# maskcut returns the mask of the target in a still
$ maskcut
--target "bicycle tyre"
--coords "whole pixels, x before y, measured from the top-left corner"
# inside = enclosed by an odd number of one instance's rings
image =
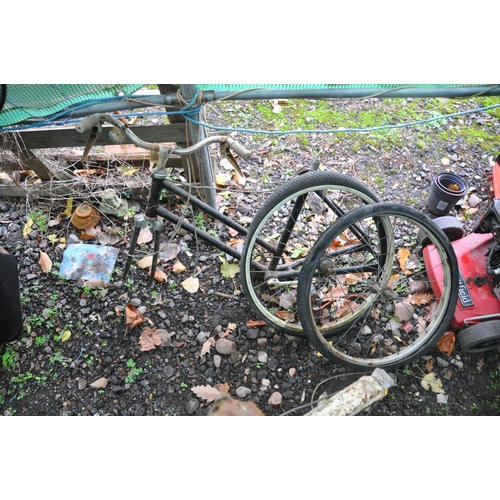
[[[458,264],[453,248],[443,231],[427,216],[409,207],[391,203],[380,203],[359,208],[341,218],[322,234],[302,265],[298,288],[298,305],[300,322],[311,344],[327,359],[356,369],[395,368],[405,365],[417,359],[435,344],[446,330],[453,316],[458,297]],[[348,235],[353,225],[364,231],[370,241],[370,246],[351,245],[341,249],[335,243],[341,235]],[[353,259],[373,262],[373,271],[349,276],[349,267]],[[385,219],[389,220],[393,233],[383,233],[374,229],[374,224],[380,224]],[[393,240],[385,246],[391,254],[380,260],[381,237]],[[419,231],[423,231],[430,243],[423,249],[418,236]]]
[[[500,347],[500,320],[492,320],[485,322],[475,324],[465,328],[458,332],[457,337],[460,347],[464,352],[471,353],[477,353],[495,349],[495,348]]]
[[[362,205],[379,202],[377,195],[364,184],[346,175],[334,172],[314,171],[299,176],[286,183],[269,197],[259,210],[251,223],[242,253],[240,268],[242,287],[246,298],[258,316],[279,332],[298,337],[305,337],[295,304],[296,296],[296,287],[301,263],[307,253],[313,246],[319,234],[337,218],[347,212]],[[275,248],[271,250],[265,248],[259,243],[263,240],[270,244],[274,236],[286,234],[286,226],[292,220],[294,226],[282,251]],[[297,275],[288,282],[285,273]],[[293,211],[301,206],[298,215]],[[282,284],[281,277],[289,284]],[[318,215],[324,209],[326,214]],[[260,262],[261,268],[255,269]],[[317,221],[324,216],[324,221]]]

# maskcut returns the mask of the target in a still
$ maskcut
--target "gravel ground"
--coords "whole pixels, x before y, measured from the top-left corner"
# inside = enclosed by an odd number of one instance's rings
[[[359,379],[361,374],[321,358],[306,340],[284,336],[269,327],[251,323],[258,319],[242,293],[239,275],[223,277],[219,252],[187,235],[178,232],[167,247],[172,251],[159,264],[167,276],[167,283],[157,283],[153,292],[147,285],[147,270],[135,266],[126,280],[120,278],[133,226],[132,219],[108,215],[101,218],[100,234],[88,243],[108,243],[119,251],[109,287],[95,288],[81,280],[64,279],[57,273],[65,250],[60,238],[70,241],[80,235],[67,218],[46,226],[35,223],[30,234],[22,235],[26,223],[36,210],[46,214],[50,222],[66,209],[64,200],[0,199],[0,245],[15,256],[19,264],[22,300],[27,329],[21,341],[1,347],[0,390],[0,412],[4,415],[206,415],[213,404],[191,390],[196,386],[210,386],[227,392],[238,401],[252,401],[266,416],[305,415],[319,396],[333,394]],[[384,200],[410,205],[428,214],[425,203],[432,178],[445,169],[461,175],[480,202],[478,212],[465,215],[465,208],[455,208],[451,214],[463,219],[467,232],[489,204],[491,160],[498,153],[483,143],[472,145],[461,138],[443,141],[439,133],[454,127],[487,128],[491,135],[499,135],[499,120],[481,112],[428,127],[423,132],[434,137],[430,146],[418,145],[421,126],[389,132],[403,139],[390,147],[359,141],[359,135],[309,134],[307,144],[297,135],[269,136],[263,135],[239,136],[254,155],[253,161],[240,163],[248,176],[245,186],[232,179],[224,190],[231,194],[226,202],[231,215],[248,224],[270,192],[317,158],[324,169],[345,173],[369,185]],[[395,383],[386,396],[360,414],[364,416],[409,415],[499,415],[500,371],[498,350],[466,355],[457,344],[450,356],[434,350],[410,365],[392,372]],[[279,124],[279,113],[274,124],[262,122],[252,103],[240,102],[208,107],[208,122],[230,126],[238,113],[240,126],[276,128]],[[227,242],[232,237],[225,228],[193,212],[188,215]],[[332,102],[336,109],[367,109],[381,105],[378,100]],[[442,382],[444,395],[422,388],[421,380],[431,369]],[[164,332],[153,349],[143,350],[141,335],[148,328]],[[134,328],[126,328],[126,308],[147,318]],[[41,251],[51,257],[54,272],[44,273],[39,263]],[[195,273],[200,287],[194,294],[183,288],[183,282]],[[210,337],[215,343],[202,357],[202,349]],[[150,241],[140,245],[145,256],[153,247]],[[475,107],[465,100],[456,105],[464,110]],[[162,240],[165,245],[172,227],[167,224]],[[145,199],[136,199],[139,212],[144,210]],[[182,273],[173,269],[178,261],[186,268]]]

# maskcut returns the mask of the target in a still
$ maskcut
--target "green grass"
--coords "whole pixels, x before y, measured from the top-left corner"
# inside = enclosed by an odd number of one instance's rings
[[[426,99],[380,99],[375,106],[371,100],[361,100],[358,106],[343,109],[335,99],[317,101],[300,99],[281,102],[281,111],[274,114],[272,101],[257,101],[235,104],[231,102],[219,103],[231,127],[256,128],[255,123],[266,123],[269,131],[311,130],[318,129],[325,130],[346,128],[351,129],[361,129],[388,126],[435,118],[455,113],[461,108],[473,109],[500,104],[500,97],[479,97],[465,100],[440,98]],[[450,120],[438,120],[407,128],[387,129],[365,133],[350,132],[348,133],[336,132],[332,141],[339,140],[349,143],[350,149],[363,150],[370,146],[376,148],[379,152],[390,151],[396,146],[403,147],[410,141],[420,149],[424,150],[435,141],[435,133],[439,134],[441,140],[448,142],[460,138],[469,146],[479,146],[492,151],[500,149],[500,138],[496,135],[489,124],[472,123],[466,126],[462,121],[466,118],[458,117],[451,122],[453,126],[449,128]],[[279,136],[264,135],[259,139],[256,134],[253,139],[270,141],[272,146],[279,148]],[[304,147],[310,146],[310,134],[297,134],[297,141]],[[500,118],[500,107],[485,112],[494,120]]]

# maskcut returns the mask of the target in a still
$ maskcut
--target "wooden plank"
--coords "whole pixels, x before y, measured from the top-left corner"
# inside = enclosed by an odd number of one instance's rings
[[[17,153],[22,163],[26,168],[35,172],[39,179],[43,181],[47,181],[51,179],[51,174],[49,170],[41,160],[32,152],[28,150],[24,150],[22,151],[18,151]]]
[[[74,180],[68,181],[61,181],[41,182],[27,186],[11,184],[0,184],[0,198],[5,197],[25,197],[27,193],[31,198],[45,198],[64,197],[71,196],[78,199],[78,196],[74,193],[81,193],[81,198],[84,199],[88,197],[89,188],[92,188],[92,194],[98,196],[104,189],[113,188],[130,193],[134,197],[149,195],[149,186],[135,180],[129,180],[121,182],[112,179],[99,182],[92,179],[92,183],[83,181],[79,182]]]
[[[20,141],[28,149],[56,148],[65,147],[85,147],[88,138],[88,134],[80,134],[74,128],[62,127],[56,127],[52,128],[42,128],[17,132],[20,137]],[[174,124],[155,125],[139,126],[131,126],[130,130],[138,136],[143,141],[156,143],[159,142],[171,142],[184,145],[186,141],[185,124]],[[105,145],[114,144],[109,137],[108,133],[112,127],[107,125],[103,127],[103,132],[97,139],[95,145]],[[132,144],[128,140],[127,144]]]

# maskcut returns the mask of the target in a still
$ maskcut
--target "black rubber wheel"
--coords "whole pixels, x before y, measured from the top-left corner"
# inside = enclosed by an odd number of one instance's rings
[[[481,352],[495,349],[500,346],[500,320],[490,320],[492,321],[483,322],[469,326],[461,330],[457,335],[457,339],[462,350],[469,353]]]
[[[414,361],[431,348],[447,329],[455,311],[458,295],[458,263],[451,244],[441,229],[422,213],[403,205],[388,203],[380,203],[359,208],[341,218],[322,234],[313,249],[306,258],[299,277],[298,294],[298,310],[301,324],[312,345],[326,358],[356,369],[396,368]],[[421,230],[432,244],[422,248],[417,235]],[[352,231],[352,227],[366,236],[361,241]],[[379,230],[384,222],[392,231]],[[365,265],[361,272],[353,270],[361,265]]]
[[[462,224],[459,220],[452,216],[442,216],[444,217],[439,217],[432,220],[439,228],[443,230],[449,241],[455,241],[464,237],[465,231]],[[424,231],[419,231],[419,238],[423,246],[429,244],[429,240],[425,239],[426,235]]]
[[[240,266],[240,275],[245,296],[258,316],[280,332],[299,337],[305,337],[299,318],[297,306],[297,287],[299,273],[305,258],[320,235],[340,217],[358,207],[377,202],[378,198],[367,186],[352,178],[339,173],[312,171],[299,176],[286,183],[265,202],[251,223],[242,254]]]

